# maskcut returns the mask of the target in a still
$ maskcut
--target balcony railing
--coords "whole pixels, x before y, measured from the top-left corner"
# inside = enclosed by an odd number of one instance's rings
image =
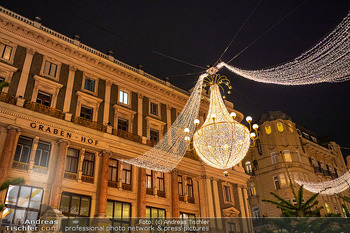
[[[146,188],[146,194],[153,195],[153,189],[149,188]]]
[[[184,201],[184,196],[179,196],[179,201]]]
[[[113,132],[113,134],[119,137],[120,137],[133,141],[140,143],[142,143],[142,138],[138,135],[133,134],[129,132],[119,129],[114,129]]]
[[[73,173],[65,171],[64,176],[64,178],[75,180],[77,179],[77,174],[75,173]]]
[[[12,167],[13,168],[14,168],[27,171],[29,167],[29,164],[27,163],[16,161],[14,161]]]
[[[194,197],[187,197],[188,204],[189,203],[195,203],[195,201]]]
[[[47,167],[37,166],[39,165],[34,165],[33,167],[33,171],[37,173],[48,174],[48,169]]]
[[[104,132],[106,131],[106,126],[101,123],[96,122],[82,117],[74,116],[72,118],[72,122],[89,128],[97,130]]]
[[[323,170],[323,175],[326,176],[331,176],[329,171],[327,170]]]
[[[109,187],[118,188],[118,182],[116,181],[110,181],[109,179],[108,184]]]
[[[338,178],[338,175],[335,173],[330,173],[331,178],[334,179]]]
[[[157,193],[158,197],[166,198],[164,197],[166,197],[165,192],[166,191],[159,191],[158,189]]]
[[[153,147],[158,143],[158,141],[147,139],[147,145]]]
[[[94,177],[83,175],[81,177],[81,181],[83,182],[90,183],[94,183]]]
[[[320,167],[314,166],[313,166],[315,174],[316,173],[322,173],[322,169]]]
[[[13,96],[7,93],[3,92],[1,92],[0,95],[0,101],[3,102],[11,104],[14,104],[15,106],[16,102],[16,98]]]
[[[132,191],[132,187],[131,184],[128,184],[124,183],[123,182],[122,187],[123,190]]]
[[[65,118],[64,117],[64,113],[60,110],[50,107],[34,102],[25,102],[24,107],[30,110],[54,117],[61,119]]]

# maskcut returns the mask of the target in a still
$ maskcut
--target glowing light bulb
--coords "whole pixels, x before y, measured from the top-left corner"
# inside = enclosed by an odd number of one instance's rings
[[[250,137],[254,139],[256,136],[256,135],[253,131],[250,135]]]
[[[259,126],[257,124],[253,124],[253,126],[252,126],[254,130],[257,130]]]
[[[246,119],[246,121],[250,123],[252,121],[252,117],[251,116],[247,116]]]
[[[195,119],[194,122],[194,124],[198,125],[200,123],[199,119]]]
[[[189,128],[185,128],[184,131],[185,133],[189,133],[190,129],[189,131]]]
[[[188,136],[186,136],[185,139],[186,141],[190,141],[190,137]]]
[[[216,114],[211,114],[211,118],[215,119],[216,118]]]
[[[235,112],[231,112],[230,115],[231,117],[235,118],[236,117],[236,113]]]

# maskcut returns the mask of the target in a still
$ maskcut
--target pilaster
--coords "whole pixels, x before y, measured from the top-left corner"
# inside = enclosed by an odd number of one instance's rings
[[[67,84],[66,89],[65,97],[64,101],[63,112],[69,112],[71,103],[71,99],[73,90],[73,86],[75,73],[77,69],[77,67],[70,65],[69,66],[69,71]]]
[[[98,217],[106,217],[107,198],[108,184],[108,175],[109,163],[109,159],[111,155],[111,152],[109,151],[103,151],[102,154],[102,167],[100,177],[101,180],[100,180],[98,192],[98,202],[97,200],[98,206]]]
[[[110,102],[111,89],[112,83],[111,81],[107,80],[106,83],[105,97],[104,102],[104,109],[103,120],[103,124],[107,124],[109,121]]]
[[[33,140],[32,148],[30,153],[29,164],[28,172],[30,173],[34,171],[33,170],[35,159],[37,147],[38,147],[39,137],[36,136]]]
[[[28,48],[26,50],[26,55],[20,78],[17,91],[16,93],[16,97],[19,97],[24,98],[24,96],[28,80],[30,69],[34,53],[36,52],[34,49]]]
[[[139,168],[138,190],[137,201],[137,216],[141,218],[147,217],[146,216],[146,169],[144,168]]]
[[[138,109],[137,114],[138,124],[137,128],[138,130],[138,135],[141,136],[142,136],[143,123],[142,119],[143,113],[143,95],[139,93],[138,94]]]

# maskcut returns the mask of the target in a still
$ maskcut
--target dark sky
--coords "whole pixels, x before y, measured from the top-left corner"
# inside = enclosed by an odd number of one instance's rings
[[[30,19],[40,15],[43,20],[43,25],[71,37],[75,34],[79,34],[83,43],[104,52],[110,49],[114,51],[114,57],[130,65],[142,64],[145,71],[159,78],[170,77],[170,82],[187,90],[193,87],[199,75],[182,75],[203,70],[159,55],[154,51],[203,67],[214,64],[259,1],[258,0],[240,1],[236,0],[224,1],[219,0],[211,1],[165,1],[120,1],[114,0],[84,1],[2,0],[0,4],[5,7]],[[310,48],[336,27],[349,12],[349,0],[288,0],[283,1],[263,0],[221,60],[228,61],[295,8],[291,14],[229,64],[246,69],[259,69],[280,64],[291,60]],[[301,124],[321,136],[327,136],[345,148],[350,148],[350,128],[349,119],[350,81],[341,83],[298,86],[284,86],[258,83],[235,75],[229,72],[221,71],[230,79],[235,90],[228,97],[234,104],[236,109],[247,115],[251,115],[256,119],[263,113],[275,110],[280,110],[288,114],[294,122]],[[344,156],[350,155],[350,150],[343,150]]]

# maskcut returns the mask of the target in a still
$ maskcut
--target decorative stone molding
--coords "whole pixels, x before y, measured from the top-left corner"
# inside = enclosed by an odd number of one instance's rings
[[[4,44],[8,46],[12,47],[12,49],[11,54],[9,59],[7,59],[0,57],[0,60],[4,61],[12,65],[14,61],[14,57],[16,52],[17,46],[18,45],[14,43],[9,40],[8,40],[4,38],[0,37],[0,43]]]
[[[121,118],[127,120],[128,120],[128,132],[132,132],[133,127],[133,123],[136,112],[126,107],[119,105],[116,104],[113,107],[115,110],[114,118],[115,116],[114,123],[114,128],[118,128],[118,119]]]
[[[63,86],[63,85],[58,83],[39,76],[38,75],[34,75],[34,79],[35,81],[33,93],[32,95],[31,102],[36,102],[37,96],[39,91],[43,91],[44,92],[52,95],[51,103],[50,107],[54,108],[56,107],[57,99],[57,98],[59,91]]]
[[[147,116],[145,117],[147,124],[147,137],[149,140],[150,136],[150,130],[151,128],[159,131],[159,138],[161,139],[163,136],[164,125],[165,127],[166,123],[164,122],[149,116]]]
[[[98,113],[98,111],[100,104],[103,100],[99,98],[95,97],[80,91],[75,92],[78,96],[77,106],[76,111],[76,116],[80,116],[81,106],[83,105],[89,107],[91,107],[93,110],[93,121],[97,121]]]
[[[4,78],[5,79],[4,81],[9,83],[10,84],[14,73],[19,69],[17,68],[12,66],[5,63],[0,62],[0,77]],[[4,87],[1,91],[7,93],[8,91],[8,87]]]
[[[238,216],[240,212],[240,211],[233,207],[228,207],[230,208],[222,209],[223,217],[238,217]]]

